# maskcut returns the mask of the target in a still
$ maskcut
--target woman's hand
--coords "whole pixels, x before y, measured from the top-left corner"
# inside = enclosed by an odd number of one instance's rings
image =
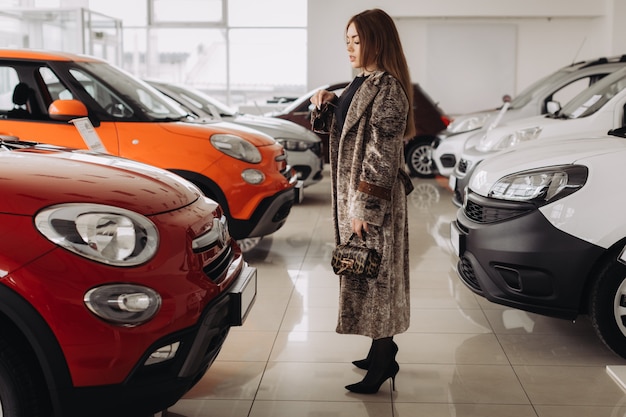
[[[312,104],[313,104],[318,108],[316,109],[320,109],[322,104],[328,102],[330,102],[334,100],[336,96],[335,94],[329,91],[325,90],[319,90],[313,94],[310,100]]]
[[[353,232],[361,239],[363,239],[364,234],[369,232],[369,226],[367,222],[360,219],[354,218],[351,220],[351,224]]]

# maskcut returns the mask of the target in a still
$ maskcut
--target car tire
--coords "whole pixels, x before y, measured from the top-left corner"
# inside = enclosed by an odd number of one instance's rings
[[[0,416],[22,417],[45,416],[51,416],[52,412],[47,399],[47,394],[43,386],[42,376],[33,369],[36,361],[34,358],[27,358],[23,349],[11,346],[5,339],[0,339]]]
[[[435,165],[432,157],[434,149],[432,146],[433,137],[418,137],[413,139],[406,145],[405,158],[411,175],[420,178],[432,178],[436,175]]]
[[[620,262],[613,260],[604,265],[600,270],[591,292],[590,307],[589,314],[596,333],[606,346],[621,357],[626,358],[626,266]]]

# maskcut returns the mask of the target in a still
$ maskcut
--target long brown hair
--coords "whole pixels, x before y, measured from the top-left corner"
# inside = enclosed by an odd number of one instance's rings
[[[405,138],[409,138],[415,135],[416,130],[413,115],[413,90],[410,78],[408,66],[396,26],[391,17],[381,9],[370,9],[355,15],[347,22],[346,29],[353,23],[358,34],[361,46],[360,50],[361,54],[360,60],[363,68],[374,67],[389,73],[397,79],[403,87],[409,102],[409,107],[407,115],[407,123],[405,131]]]

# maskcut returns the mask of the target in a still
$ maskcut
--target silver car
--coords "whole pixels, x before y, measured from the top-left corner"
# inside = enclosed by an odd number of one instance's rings
[[[441,175],[448,177],[453,173],[454,169],[466,147],[466,141],[480,129],[486,131],[495,126],[509,123],[511,121],[550,113],[548,103],[557,101],[564,105],[577,94],[604,77],[626,66],[626,55],[600,58],[575,63],[564,67],[538,80],[500,108],[457,116],[440,135],[433,154],[436,167]]]
[[[317,183],[323,178],[323,152],[321,139],[313,132],[295,123],[285,120],[269,117],[252,115],[239,113],[219,101],[196,89],[184,86],[157,81],[146,81],[151,85],[186,108],[189,112],[197,116],[200,120],[213,121],[219,119],[257,130],[270,136],[283,145],[287,154],[288,164],[294,168],[304,187]]]

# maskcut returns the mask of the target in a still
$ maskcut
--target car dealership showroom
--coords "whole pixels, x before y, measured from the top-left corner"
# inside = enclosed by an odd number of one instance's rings
[[[626,224],[621,196],[626,165],[626,0],[0,0],[0,315],[0,417],[626,417]]]

